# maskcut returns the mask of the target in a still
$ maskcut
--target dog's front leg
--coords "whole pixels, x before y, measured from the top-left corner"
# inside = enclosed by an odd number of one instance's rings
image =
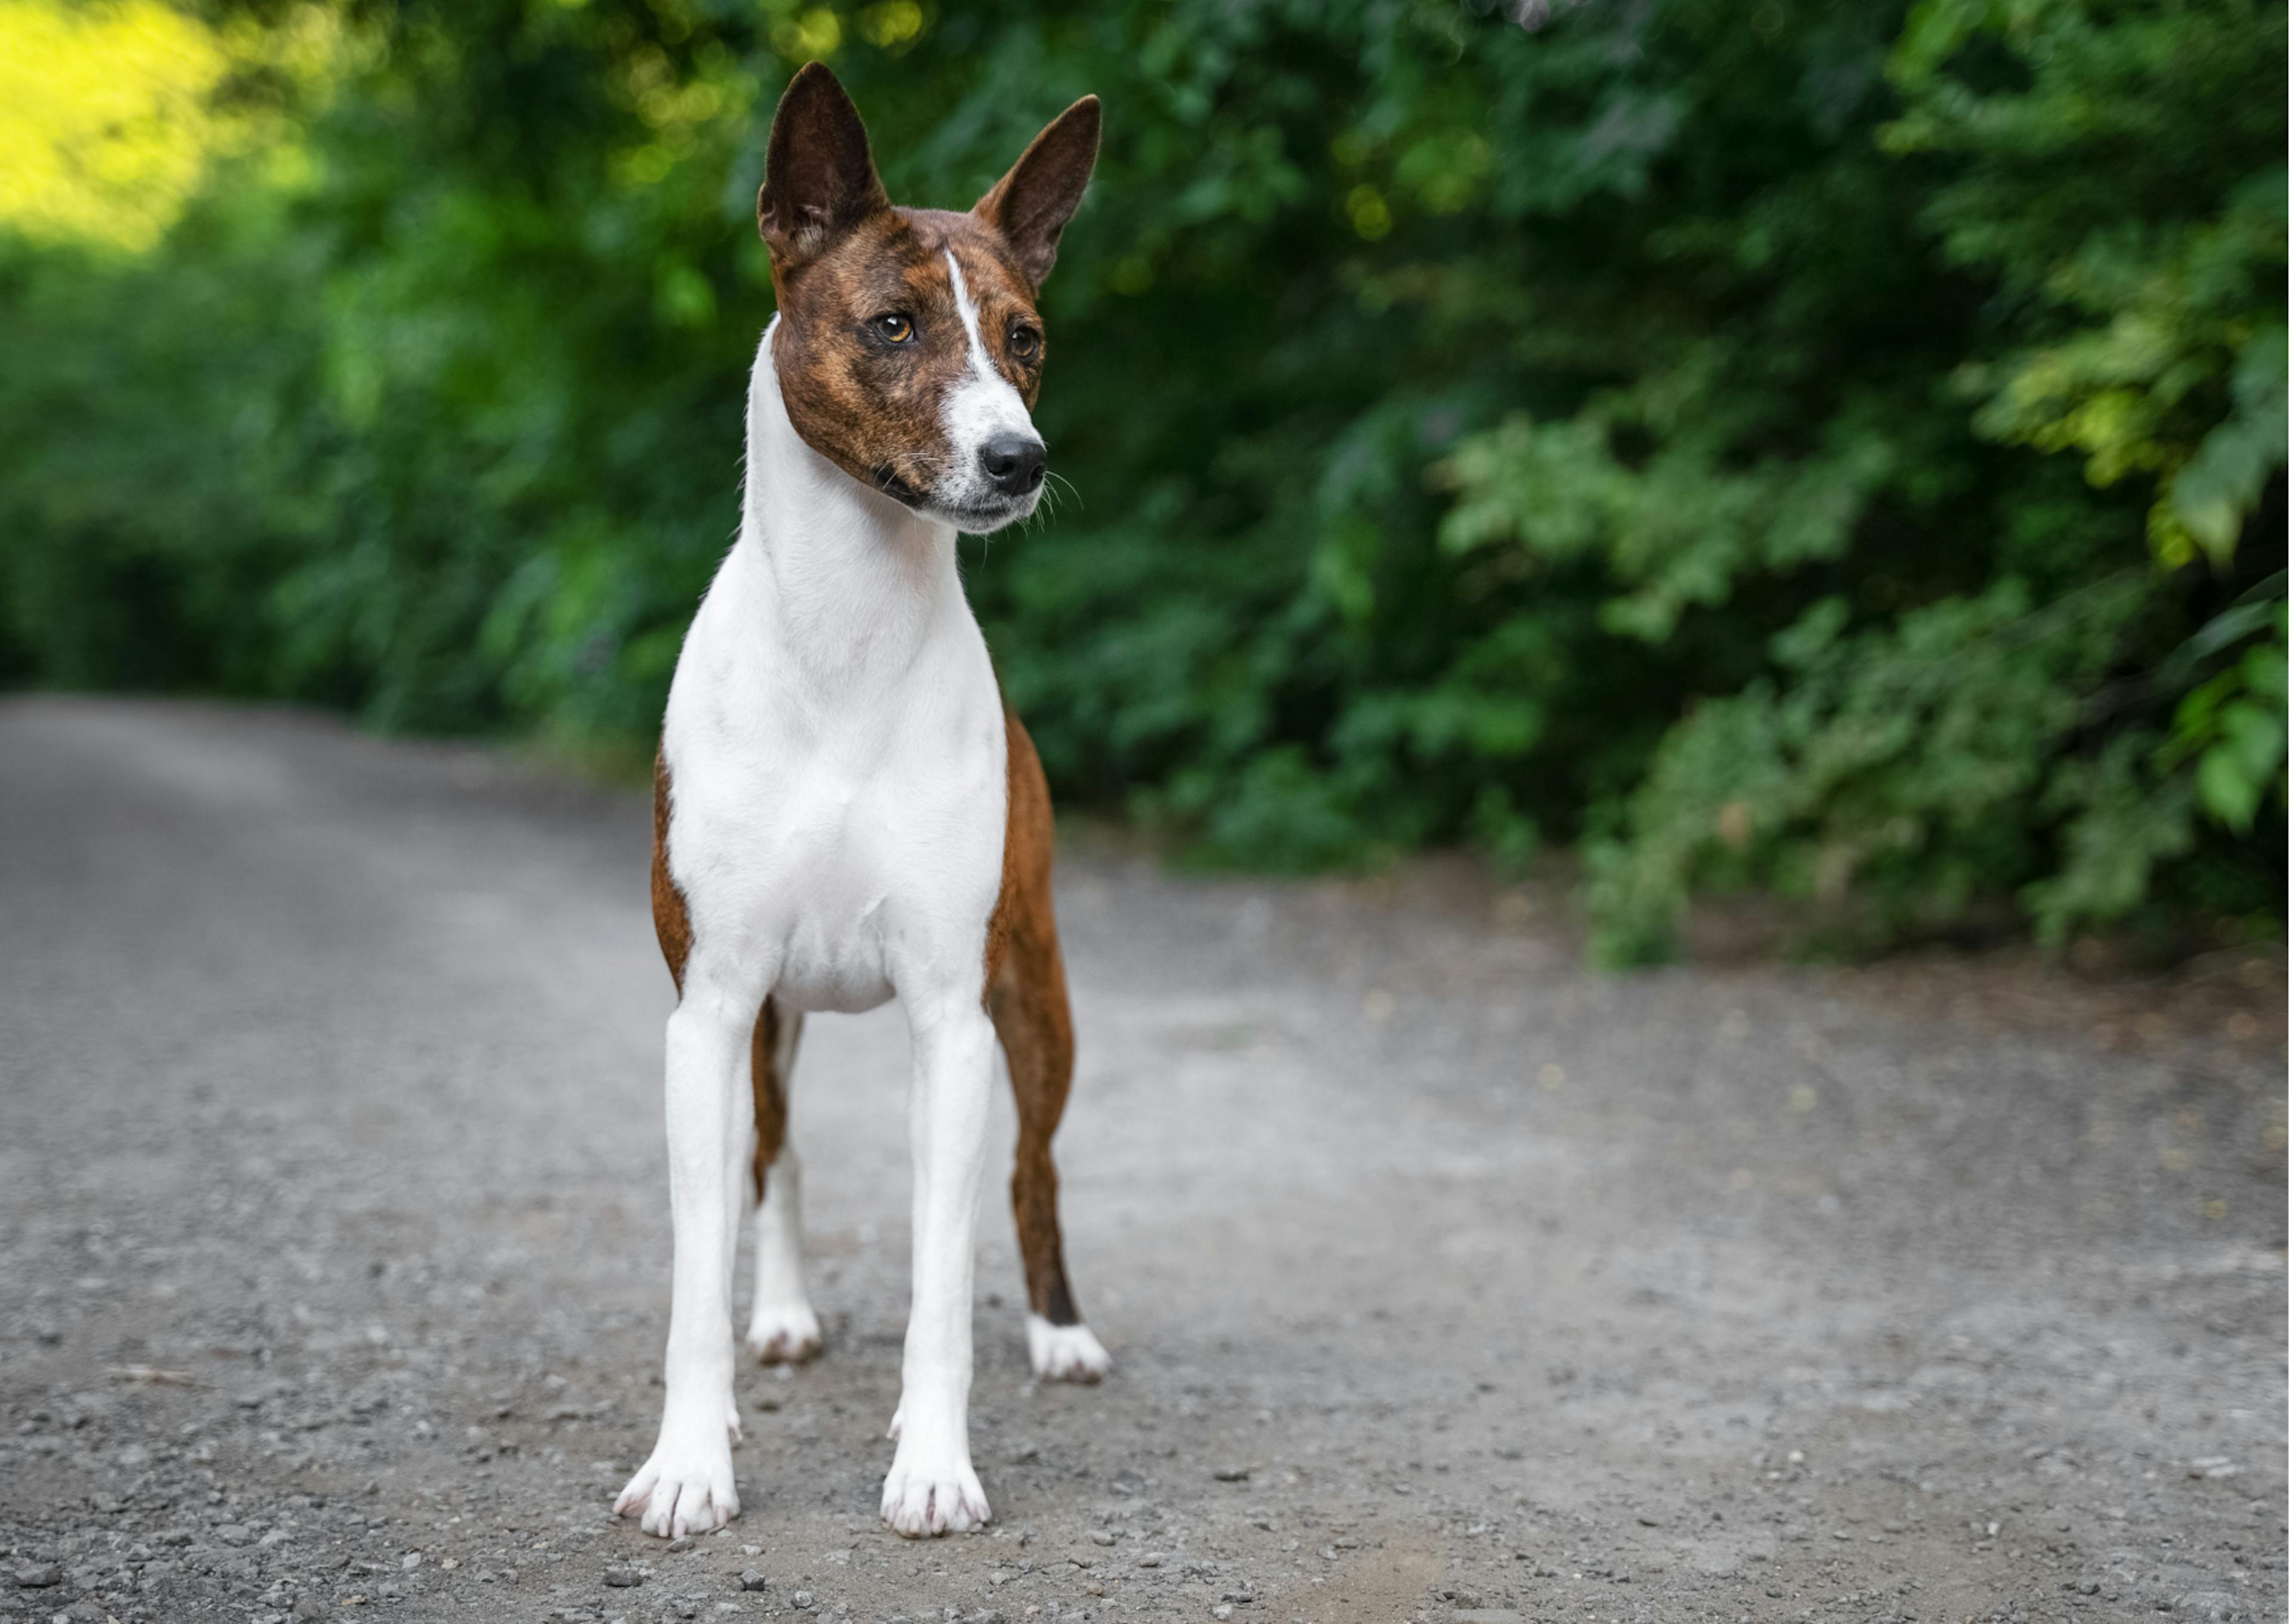
[[[728,997],[693,977],[667,1028],[666,1103],[674,1252],[663,1417],[655,1449],[615,1502],[619,1515],[641,1511],[645,1532],[669,1539],[719,1528],[740,1511],[729,1444],[737,1432],[731,1312],[731,1251],[737,1228],[733,1180],[744,1154],[753,1114],[745,1072],[749,1032],[759,1001]]]
[[[973,1529],[988,1522],[990,1509],[971,1461],[966,1409],[973,1371],[972,1316],[974,1231],[982,1173],[991,1070],[992,1028],[975,997],[909,1009],[915,1060],[909,1109],[913,1186],[913,1288],[899,1410],[891,1428],[900,1444],[883,1492],[882,1515],[896,1532],[913,1538]]]

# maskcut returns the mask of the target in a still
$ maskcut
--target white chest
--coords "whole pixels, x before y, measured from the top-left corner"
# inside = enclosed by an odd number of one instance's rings
[[[853,633],[861,658],[824,665],[789,641],[774,584],[736,550],[693,623],[671,692],[662,743],[671,788],[667,860],[691,920],[693,952],[686,980],[774,994],[792,1008],[857,1012],[909,993],[973,997],[982,979],[985,934],[999,893],[1006,809],[1005,716],[982,641],[957,584],[909,634],[868,656],[863,631]]]
[[[941,989],[982,975],[984,934],[999,891],[1005,804],[1003,725],[989,676],[981,692],[916,692],[910,716],[844,716],[841,736],[796,724],[766,700],[764,716],[725,725],[702,717],[681,727],[672,706],[667,752],[673,789],[669,862],[692,918],[696,955],[740,982],[761,981],[794,1008],[860,1011],[917,987]]]

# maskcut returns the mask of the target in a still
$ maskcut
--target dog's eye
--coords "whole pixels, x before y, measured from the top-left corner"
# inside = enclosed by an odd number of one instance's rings
[[[1037,330],[1025,324],[1013,324],[1008,334],[1008,348],[1013,356],[1021,360],[1029,359],[1037,354],[1040,348],[1041,336]]]
[[[911,319],[903,314],[889,313],[876,316],[871,324],[877,335],[893,345],[903,345],[912,341],[915,331]]]

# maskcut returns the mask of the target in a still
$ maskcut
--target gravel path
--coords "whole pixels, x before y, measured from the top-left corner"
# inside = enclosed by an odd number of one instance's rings
[[[1587,977],[1552,901],[1430,864],[1396,884],[1185,882],[1110,846],[1069,851],[1060,881],[1083,1056],[1060,1152],[1075,1286],[1118,1366],[1099,1389],[1037,1388],[1027,1377],[1013,1236],[998,1198],[983,1220],[973,1447],[998,1520],[986,1535],[912,1545],[877,1524],[905,1303],[904,1031],[895,1012],[813,1023],[793,1097],[829,1355],[797,1374],[742,1370],[741,1518],[685,1548],[648,1540],[606,1510],[655,1425],[669,1247],[657,1073],[669,992],[645,911],[645,798],[580,786],[476,749],[378,742],[303,715],[37,698],[0,708],[0,1620],[820,1619],[1383,1620],[2280,1620],[2285,1611],[2284,978],[2278,956],[2224,956],[2162,983],[2053,972],[2024,957]]]

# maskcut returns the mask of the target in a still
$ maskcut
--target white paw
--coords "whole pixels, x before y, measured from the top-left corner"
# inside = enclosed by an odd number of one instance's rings
[[[759,1302],[753,1311],[746,1336],[747,1344],[764,1364],[802,1364],[819,1355],[824,1344],[817,1315],[807,1303],[766,1305]]]
[[[1040,1316],[1029,1313],[1026,1320],[1030,1365],[1039,1380],[1093,1383],[1100,1381],[1111,1368],[1111,1359],[1096,1337],[1084,1324],[1056,1327]]]
[[[624,1488],[614,1504],[615,1516],[641,1515],[641,1526],[646,1533],[671,1539],[714,1531],[739,1515],[740,1507],[733,1479],[729,1436],[718,1428],[705,1429],[712,1436],[698,1440],[673,1438],[664,1425],[661,1438],[648,1460]]]
[[[980,1482],[965,1452],[936,1452],[937,1459],[925,1460],[925,1451],[901,1445],[885,1484],[881,1506],[883,1519],[895,1532],[908,1538],[925,1538],[981,1528],[990,1520],[990,1510]]]

